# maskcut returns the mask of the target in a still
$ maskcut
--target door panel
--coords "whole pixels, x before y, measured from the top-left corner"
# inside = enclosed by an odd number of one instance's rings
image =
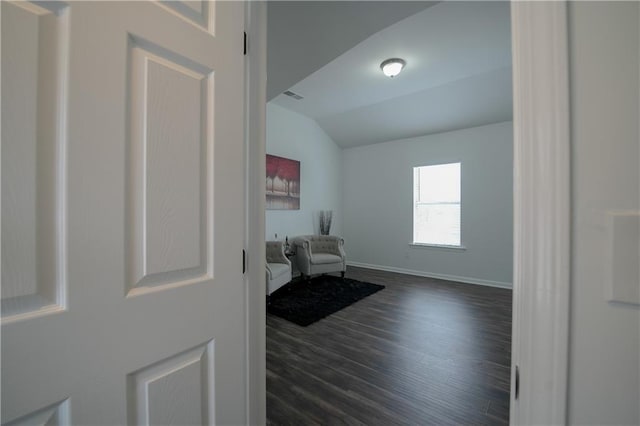
[[[211,278],[212,267],[207,243],[210,239],[210,224],[211,164],[205,160],[212,148],[211,126],[207,122],[213,103],[213,78],[211,69],[152,45],[132,38],[130,42],[130,70],[129,79],[130,103],[129,180],[126,184],[128,189],[130,253],[130,287],[138,291],[158,285],[177,285]]]
[[[214,34],[215,12],[215,3],[206,1],[169,1],[163,0],[163,5],[177,14],[177,15],[199,27]]]
[[[42,424],[237,424],[245,422],[245,307],[241,263],[244,218],[242,2],[167,4],[148,2],[70,2],[52,11],[26,2],[20,6],[2,1],[2,279],[3,301],[2,338],[2,423],[44,418]],[[20,306],[16,301],[26,296],[46,299],[46,303]],[[26,13],[18,29],[6,16]],[[56,37],[44,37],[43,25],[55,29]],[[195,13],[204,16],[202,26],[192,19]],[[37,31],[40,41],[21,33]],[[11,52],[26,58],[8,61]],[[19,307],[5,311],[5,305]]]
[[[63,202],[64,171],[61,164],[65,145],[65,79],[66,34],[68,23],[68,13],[66,7],[53,7],[49,9],[28,3],[2,2],[2,162],[2,317],[3,323],[50,313],[63,309],[65,305],[63,216],[61,207]]]
[[[129,424],[138,425],[160,424],[193,425],[210,424],[210,419],[215,418],[213,398],[214,343],[210,343],[196,348],[129,375],[128,391],[129,411]],[[170,406],[164,403],[170,401]]]
[[[20,418],[8,423],[8,426],[30,426],[37,425],[56,426],[69,425],[69,406],[68,399],[59,403],[57,403]]]

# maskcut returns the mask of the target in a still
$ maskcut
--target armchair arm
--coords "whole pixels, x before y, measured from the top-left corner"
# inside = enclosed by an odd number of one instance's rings
[[[296,237],[293,241],[293,243],[296,247],[296,249],[300,248],[303,251],[309,252],[307,253],[310,254],[311,246],[310,240],[308,238],[304,237]]]
[[[310,240],[306,237],[297,237],[292,241],[296,249],[296,256],[297,264],[299,269],[302,274],[311,275],[311,259],[312,255],[311,248],[311,244]]]
[[[338,250],[342,259],[345,260],[346,258],[346,254],[344,250],[344,239],[340,237],[335,237],[339,240],[337,242],[338,246]]]

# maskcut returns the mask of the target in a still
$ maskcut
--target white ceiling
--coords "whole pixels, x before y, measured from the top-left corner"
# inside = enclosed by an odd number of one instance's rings
[[[344,148],[499,122],[512,119],[510,16],[508,2],[482,1],[462,2],[453,1],[436,4],[389,26],[374,34],[292,86],[287,89],[305,97],[298,101],[283,95],[274,98],[273,103],[315,119],[334,141]],[[391,57],[401,57],[408,62],[403,72],[393,79],[384,76],[379,68],[380,62]]]
[[[268,53],[267,60],[267,99],[270,100],[376,32],[398,21],[437,3],[432,1],[277,1],[270,0],[267,4],[268,23],[267,44]]]

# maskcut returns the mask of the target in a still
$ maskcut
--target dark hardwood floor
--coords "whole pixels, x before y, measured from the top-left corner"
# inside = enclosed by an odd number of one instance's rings
[[[267,316],[267,417],[269,425],[314,425],[475,424],[508,424],[509,402],[512,291],[359,268],[349,267],[347,277],[386,285],[385,289],[307,327],[301,327],[272,315]]]

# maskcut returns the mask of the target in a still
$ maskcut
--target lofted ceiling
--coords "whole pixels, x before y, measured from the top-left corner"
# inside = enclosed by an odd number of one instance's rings
[[[268,51],[267,62],[267,99],[270,100],[376,32],[398,21],[437,3],[436,1],[271,1],[267,2],[267,47]]]
[[[510,11],[508,2],[484,1],[459,2],[449,1],[429,6],[372,34],[334,59],[330,60],[305,77],[279,91],[289,90],[304,97],[300,101],[281,94],[271,100],[276,104],[314,119],[339,146],[348,147],[375,143],[511,120],[512,112]],[[383,75],[379,68],[380,62],[391,57],[406,59],[407,65],[400,75],[392,79]],[[314,51],[303,52],[297,60],[305,63],[305,56],[314,57]],[[377,2],[360,2],[360,5],[373,5]],[[336,28],[325,28],[324,31],[333,31],[335,37]],[[268,80],[275,70],[270,67]],[[305,2],[295,2],[301,9]],[[273,54],[272,48],[267,52],[270,58]]]

